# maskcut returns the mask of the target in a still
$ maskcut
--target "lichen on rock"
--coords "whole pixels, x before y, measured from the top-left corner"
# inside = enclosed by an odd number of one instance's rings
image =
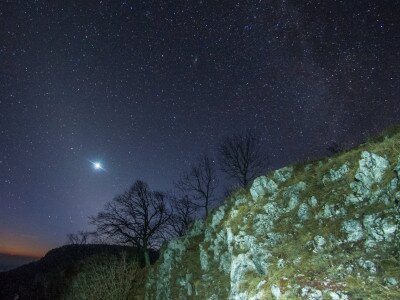
[[[397,179],[400,180],[400,156],[399,156],[397,165],[395,166],[394,171],[395,171],[397,175]]]
[[[204,248],[203,245],[200,244],[199,246],[200,262],[201,269],[204,271],[208,271],[209,265],[209,258],[207,252]]]
[[[194,237],[199,235],[203,233],[205,225],[203,220],[201,219],[197,219],[199,220],[195,220],[191,226],[189,231],[188,234],[189,237]]]
[[[398,229],[398,224],[396,224],[396,220],[391,217],[383,218],[375,214],[365,215],[363,222],[363,225],[367,234],[367,238],[365,244],[367,250],[370,250],[377,245],[377,243],[384,241],[391,241],[394,235]]]
[[[305,203],[301,203],[299,207],[298,212],[297,214],[300,220],[300,221],[304,221],[308,219],[309,217],[309,208],[307,204]]]
[[[323,206],[322,211],[320,211],[315,217],[316,219],[320,218],[327,219],[341,217],[345,215],[346,215],[346,210],[345,208],[340,206],[337,206],[334,204],[327,203]]]
[[[312,196],[309,200],[308,202],[311,207],[316,207],[318,205],[318,201],[316,197],[314,196]]]
[[[243,279],[247,273],[257,272],[256,267],[249,253],[243,253],[232,258],[232,263],[230,277],[230,294],[229,299],[239,299],[242,297],[246,297],[248,293],[240,291],[240,284]]]
[[[341,179],[349,172],[350,168],[349,169],[350,164],[351,163],[347,162],[337,169],[330,169],[329,174],[323,176],[322,183],[333,182],[337,181]]]
[[[250,189],[251,197],[252,195],[253,200],[256,200],[261,197],[267,194],[273,194],[277,191],[278,187],[276,183],[273,180],[269,179],[265,176],[260,176],[255,179]]]
[[[181,298],[183,298],[187,296],[192,296],[193,290],[191,282],[193,277],[191,273],[187,274],[183,277],[178,279],[177,283],[182,287],[183,287],[185,293],[182,295],[181,293]]]
[[[355,220],[347,220],[343,222],[342,226],[342,230],[347,234],[347,237],[346,241],[349,242],[354,242],[358,241],[362,239],[364,235],[361,223],[359,221]]]
[[[224,218],[225,214],[225,208],[226,207],[222,206],[213,214],[211,225],[211,228],[214,229],[215,229],[217,225],[219,225],[223,218]]]
[[[264,235],[272,230],[273,230],[275,222],[281,215],[282,214],[282,210],[278,205],[276,202],[270,202],[263,206],[264,213],[260,214],[258,214],[254,217],[253,228],[257,236]]]
[[[314,250],[314,252],[318,252],[322,251],[324,246],[326,243],[326,241],[324,237],[320,236],[315,236],[313,240]]]
[[[321,290],[311,287],[307,286],[301,289],[301,295],[304,299],[311,300],[322,300],[323,295]]]
[[[355,178],[362,182],[366,187],[370,188],[372,184],[381,182],[383,178],[385,172],[389,165],[388,160],[376,154],[367,151],[363,151],[361,155],[362,158],[359,162],[359,167],[356,173]]]
[[[282,183],[285,182],[293,176],[293,167],[284,167],[275,171],[274,172],[273,178],[278,182]]]

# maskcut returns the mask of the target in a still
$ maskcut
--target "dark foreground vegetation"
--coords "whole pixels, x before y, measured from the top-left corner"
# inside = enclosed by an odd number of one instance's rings
[[[35,300],[58,299],[83,299],[83,297],[77,298],[84,288],[85,293],[93,293],[86,299],[96,299],[96,293],[100,292],[104,294],[102,287],[115,293],[115,289],[123,291],[124,287],[122,285],[129,286],[129,293],[135,294],[136,292],[130,289],[135,287],[134,280],[143,280],[144,276],[138,276],[140,273],[140,268],[144,265],[144,261],[138,261],[136,251],[131,247],[111,245],[68,245],[49,251],[43,258],[39,260],[9,271],[0,273],[0,300],[17,299]],[[113,276],[120,279],[121,271],[131,275],[128,282],[122,283],[119,287],[117,282],[106,282]],[[158,253],[154,251],[150,251],[150,259],[152,263],[157,259]],[[114,285],[107,287],[107,283]]]

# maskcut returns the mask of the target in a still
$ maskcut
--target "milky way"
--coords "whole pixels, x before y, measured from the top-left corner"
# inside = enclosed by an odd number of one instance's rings
[[[111,198],[125,189],[136,179],[141,178],[157,189],[171,189],[173,180],[203,151],[214,152],[221,138],[231,133],[251,128],[261,133],[273,167],[279,167],[292,162],[326,155],[326,144],[332,141],[351,147],[390,124],[400,121],[399,97],[400,87],[400,37],[399,7],[396,1],[177,1],[69,1],[16,1],[0,2],[0,249],[24,249],[38,253],[63,243],[67,233],[87,228],[87,216],[95,214]],[[89,161],[102,161],[107,172],[94,172]]]

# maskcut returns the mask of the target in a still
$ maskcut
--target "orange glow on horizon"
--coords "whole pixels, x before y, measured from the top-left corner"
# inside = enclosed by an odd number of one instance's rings
[[[0,253],[11,255],[24,256],[35,257],[39,258],[44,256],[51,247],[50,247],[39,242],[35,236],[24,235],[16,233],[10,233],[0,232]]]
[[[4,254],[16,256],[25,256],[29,257],[40,258],[44,256],[44,255],[47,251],[43,249],[42,251],[38,250],[31,250],[17,247],[0,245],[0,254]]]

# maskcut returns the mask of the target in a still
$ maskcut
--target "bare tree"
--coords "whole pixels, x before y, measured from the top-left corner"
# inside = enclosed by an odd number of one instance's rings
[[[89,240],[91,233],[86,231],[78,231],[80,232],[67,234],[67,244],[71,244],[80,245],[87,244]]]
[[[173,211],[170,222],[170,225],[174,233],[179,236],[183,236],[186,232],[189,226],[194,220],[195,207],[192,202],[187,195],[179,198],[175,196],[172,200]]]
[[[184,173],[180,180],[175,184],[178,190],[180,190],[183,194],[187,195],[193,199],[192,203],[197,207],[204,208],[205,210],[205,215],[208,216],[209,211],[211,203],[215,200],[214,196],[218,183],[215,169],[207,155],[202,155],[196,165],[194,165],[188,173]]]
[[[170,213],[167,208],[166,203],[166,197],[163,193],[151,191],[145,182],[137,180],[128,191],[116,197],[111,201],[106,204],[104,210],[96,216],[90,218],[92,224],[96,226],[98,234],[107,236],[115,242],[122,244],[131,245],[140,251],[143,255],[147,266],[150,265],[149,249],[159,247],[164,239],[164,231],[170,218]]]
[[[227,138],[221,145],[219,149],[219,160],[222,171],[232,178],[243,187],[246,187],[250,182],[254,178],[265,171],[268,161],[266,153],[263,151],[259,137],[253,131],[247,131],[245,135],[237,134]]]

